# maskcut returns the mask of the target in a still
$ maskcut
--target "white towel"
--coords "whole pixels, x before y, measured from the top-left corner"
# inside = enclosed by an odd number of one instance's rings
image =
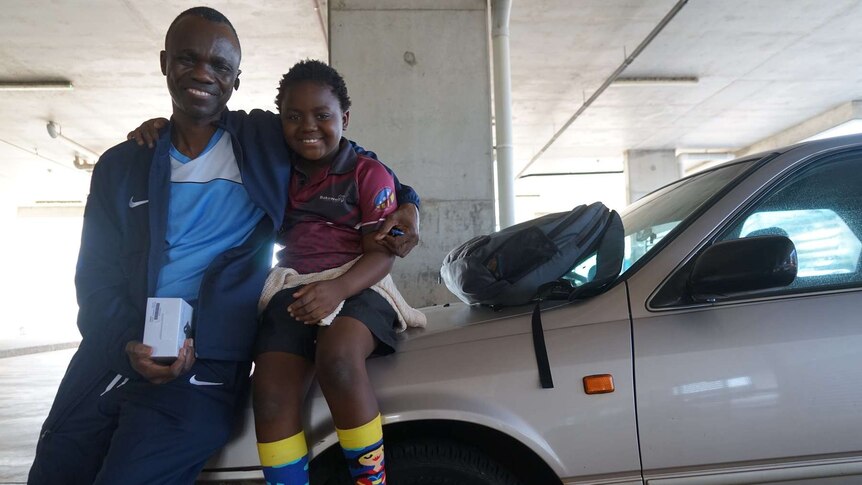
[[[292,268],[285,268],[277,267],[272,269],[267,279],[258,304],[258,314],[262,313],[271,299],[277,292],[287,288],[292,288],[318,281],[331,280],[345,273],[359,259],[357,258],[341,266],[316,273],[300,274]],[[395,331],[401,333],[408,327],[424,327],[427,321],[425,315],[408,304],[398,290],[391,277],[388,273],[382,280],[370,288],[382,296],[396,312],[399,324]],[[318,324],[324,326],[331,324],[343,307],[343,300],[331,314],[323,318]]]

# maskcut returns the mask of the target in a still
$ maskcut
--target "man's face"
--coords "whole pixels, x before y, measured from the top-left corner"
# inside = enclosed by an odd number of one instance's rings
[[[204,120],[217,118],[225,107],[238,81],[240,57],[240,49],[236,38],[229,26],[211,21],[195,16],[187,16],[180,19],[169,34],[166,44],[166,50],[161,52],[161,66],[172,98],[174,115],[182,116],[196,120]]]
[[[286,88],[280,109],[284,137],[289,147],[298,155],[308,161],[317,161],[324,163],[331,161],[337,151],[342,134],[348,123],[350,113],[341,111],[339,100],[328,85],[310,81],[304,81]]]

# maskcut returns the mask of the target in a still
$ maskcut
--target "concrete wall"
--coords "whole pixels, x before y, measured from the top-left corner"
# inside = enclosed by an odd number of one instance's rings
[[[329,3],[330,62],[345,77],[353,104],[347,136],[374,151],[395,170],[401,181],[413,186],[422,198],[421,244],[407,258],[396,260],[394,278],[410,304],[420,306],[449,302],[455,299],[439,280],[440,263],[450,249],[475,235],[491,232],[494,226],[493,161],[491,131],[491,90],[486,2],[482,0],[430,0],[424,1],[342,0]]]
[[[681,167],[674,150],[627,150],[624,155],[624,172],[626,177],[627,201],[630,204],[656,189],[675,181],[680,178],[682,174]]]

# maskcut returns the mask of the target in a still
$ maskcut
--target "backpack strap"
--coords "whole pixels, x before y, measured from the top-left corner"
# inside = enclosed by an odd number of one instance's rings
[[[532,333],[534,349],[536,357],[540,381],[542,388],[547,389],[554,387],[549,361],[548,355],[545,343],[544,334],[541,318],[541,299],[536,301],[532,316]]]
[[[541,316],[541,302],[546,299],[561,299],[559,290],[562,287],[555,281],[542,285],[539,289],[537,294],[536,301],[532,315],[532,332],[534,351],[536,358],[541,387],[545,389],[549,389],[554,387],[550,365],[544,337],[544,331]]]

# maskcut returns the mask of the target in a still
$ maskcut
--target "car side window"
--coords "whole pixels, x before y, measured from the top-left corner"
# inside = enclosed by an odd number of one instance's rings
[[[797,277],[791,285],[779,292],[799,290],[824,289],[831,287],[862,284],[862,269],[859,264],[862,257],[862,174],[862,153],[856,152],[817,162],[811,167],[783,182],[742,216],[719,240],[727,240],[765,235],[785,235],[794,242],[799,263]]]

